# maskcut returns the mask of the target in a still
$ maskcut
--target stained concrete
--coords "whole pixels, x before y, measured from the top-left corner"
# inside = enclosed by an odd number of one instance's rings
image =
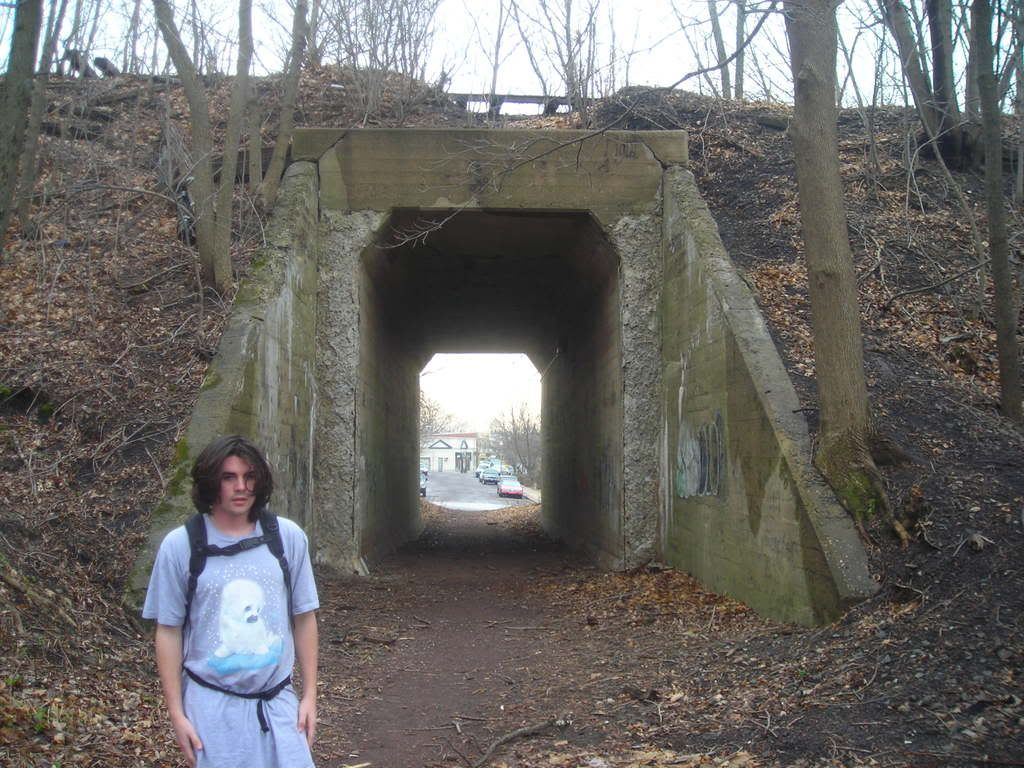
[[[852,525],[810,466],[807,433],[787,377],[753,300],[729,260],[687,170],[685,133],[316,129],[296,132],[286,193],[272,224],[270,264],[289,263],[260,273],[235,312],[177,465],[176,478],[207,435],[237,427],[271,446],[285,476],[288,504],[311,531],[315,560],[347,572],[362,572],[421,529],[416,489],[418,372],[438,352],[526,352],[542,374],[545,473],[543,523],[550,532],[609,568],[626,568],[659,558],[779,619],[811,624],[830,620],[874,588]],[[179,481],[157,518],[154,535],[183,510]],[[261,343],[231,341],[252,333],[258,303]],[[142,574],[152,551],[139,558]]]
[[[217,351],[209,367],[185,435],[178,441],[165,495],[151,516],[150,534],[130,577],[129,591],[133,599],[142,599],[155,553],[164,534],[195,512],[190,499],[192,463],[204,446],[216,436],[235,433],[257,437],[275,473],[274,512],[298,521],[312,537],[318,538],[318,519],[313,515],[315,419],[318,408],[315,331],[317,318],[318,260],[317,214],[318,178],[314,164],[298,162],[287,168],[265,246],[255,255],[250,279],[240,288]]]
[[[812,466],[810,442],[799,402],[752,295],[727,256],[708,208],[701,198],[692,174],[683,168],[669,168],[665,175],[662,361],[664,365],[663,438],[661,549],[666,560],[688,571],[716,591],[734,595],[761,612],[805,624],[822,623],[874,591],[861,544],[848,517]]]

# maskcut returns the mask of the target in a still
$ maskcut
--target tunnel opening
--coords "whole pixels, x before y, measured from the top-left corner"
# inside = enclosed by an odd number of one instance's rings
[[[503,469],[525,486],[540,489],[541,467],[540,374],[525,354],[434,354],[420,374],[419,409],[420,471],[465,474],[479,481],[483,469],[497,469],[498,474],[485,477],[493,492]],[[518,496],[518,488],[501,489],[502,498]]]
[[[423,524],[417,488],[419,372],[435,353],[525,352],[541,375],[542,461],[544,465],[542,523],[547,536],[584,551],[597,562],[612,566],[622,558],[623,394],[619,257],[599,225],[587,212],[451,211],[393,210],[358,263],[360,369],[356,416],[359,464],[355,529],[360,554],[369,565],[421,533]]]
[[[421,509],[425,531],[410,547],[448,557],[463,551],[496,554],[548,545],[540,525],[542,467],[540,401],[540,374],[527,356],[521,353],[449,354],[435,354],[420,374],[420,437]]]

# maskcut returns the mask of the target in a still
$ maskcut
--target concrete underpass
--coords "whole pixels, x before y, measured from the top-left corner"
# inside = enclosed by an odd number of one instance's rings
[[[167,497],[154,514],[151,545],[141,554],[133,583],[142,588],[156,541],[189,512],[185,479],[192,458],[214,434],[245,432],[264,445],[280,479],[275,507],[305,526],[320,564],[360,573],[421,531],[416,483],[418,376],[433,353],[525,352],[541,374],[544,453],[543,522],[547,531],[608,569],[621,569],[660,559],[776,618],[810,624],[829,620],[873,589],[861,546],[849,521],[811,467],[809,441],[796,398],[755,303],[727,256],[686,164],[686,136],[678,132],[465,131],[316,129],[297,132],[282,194],[252,278],[242,287],[171,476]]]
[[[595,221],[585,213],[466,211],[453,217],[427,238],[403,243],[379,242],[362,254],[359,279],[367,286],[360,333],[369,358],[364,363],[365,386],[369,392],[363,412],[363,430],[384,455],[393,454],[394,462],[380,467],[379,483],[372,468],[364,502],[367,510],[360,553],[369,559],[412,535],[417,528],[414,476],[407,468],[417,465],[416,411],[405,409],[397,419],[392,403],[416,403],[420,369],[437,352],[525,352],[542,374],[542,415],[545,465],[551,468],[544,492],[544,523],[552,537],[573,540],[600,561],[616,568],[624,562],[622,520],[622,354],[619,295],[619,260]],[[392,241],[451,215],[441,211],[426,219],[420,211],[396,211],[379,230]]]

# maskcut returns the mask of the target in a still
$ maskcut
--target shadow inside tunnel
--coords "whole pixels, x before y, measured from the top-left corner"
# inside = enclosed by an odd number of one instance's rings
[[[404,555],[433,556],[456,559],[465,558],[494,558],[499,556],[508,559],[543,556],[562,558],[569,554],[563,543],[551,539],[544,531],[541,524],[541,508],[539,504],[525,504],[485,510],[455,509],[422,501],[424,529],[418,538],[402,546],[395,555],[400,558]]]

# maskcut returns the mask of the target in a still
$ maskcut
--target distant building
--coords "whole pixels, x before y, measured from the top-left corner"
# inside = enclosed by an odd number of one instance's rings
[[[421,468],[436,472],[471,472],[475,466],[478,456],[478,433],[449,433],[424,435],[421,441],[420,462]]]

